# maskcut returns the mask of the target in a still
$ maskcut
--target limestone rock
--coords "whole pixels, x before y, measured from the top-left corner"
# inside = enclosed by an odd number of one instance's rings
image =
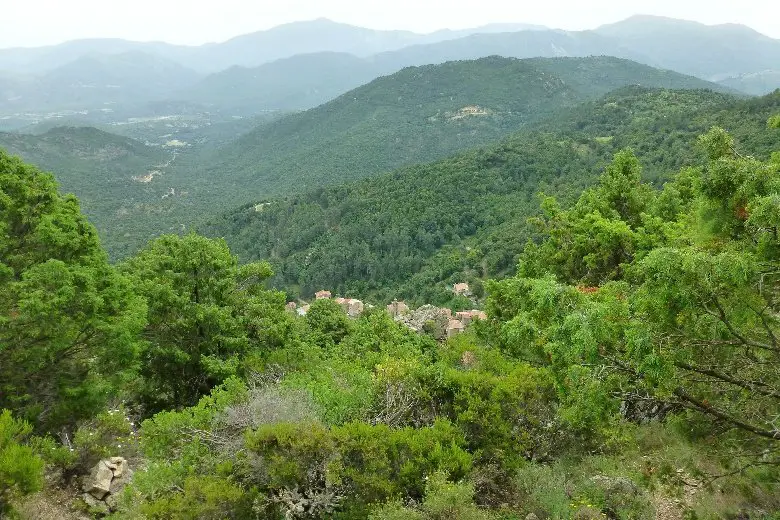
[[[85,484],[84,491],[98,500],[102,500],[110,491],[111,483],[114,477],[113,469],[109,467],[110,461],[100,460],[93,469]]]
[[[95,466],[89,476],[85,479],[83,489],[85,493],[83,497],[88,506],[99,513],[106,513],[116,510],[118,503],[118,495],[131,480],[133,473],[126,459],[119,457],[112,457],[100,461]]]
[[[114,465],[113,472],[113,478],[121,478],[125,471],[129,469],[127,461],[121,457],[112,457],[110,460],[111,464]]]

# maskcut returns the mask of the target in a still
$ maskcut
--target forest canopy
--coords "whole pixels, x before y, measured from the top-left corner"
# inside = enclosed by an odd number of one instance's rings
[[[215,518],[457,519],[586,518],[648,519],[669,508],[690,518],[742,517],[771,519],[780,508],[780,385],[780,274],[780,153],[751,152],[744,143],[780,143],[776,119],[764,116],[758,136],[742,141],[716,125],[700,135],[694,160],[660,183],[647,180],[639,154],[628,147],[617,149],[603,169],[576,171],[593,182],[572,181],[577,196],[544,194],[523,242],[515,273],[484,283],[486,319],[445,340],[409,329],[378,305],[350,317],[334,298],[313,301],[304,316],[287,310],[288,295],[266,285],[274,273],[267,262],[240,264],[225,242],[192,234],[159,236],[132,258],[112,266],[74,196],[59,194],[53,177],[0,151],[0,514],[22,515],[48,491],[68,489],[98,462],[119,456],[134,469],[132,480],[107,503],[79,498],[83,513],[120,519]],[[485,154],[475,171],[488,172],[499,156]]]

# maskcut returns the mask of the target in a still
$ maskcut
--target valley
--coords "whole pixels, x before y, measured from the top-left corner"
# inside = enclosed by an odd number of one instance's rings
[[[200,45],[87,37],[52,46],[0,48],[0,519],[27,520],[442,520],[777,520],[780,516],[780,371],[780,41],[740,24],[710,24],[642,14],[585,30],[562,30],[535,23],[479,23],[484,6],[467,14],[474,27],[423,32],[372,29],[316,18]],[[209,25],[239,16],[226,1]],[[410,21],[430,16],[397,3]],[[182,11],[172,33],[197,14]],[[150,11],[143,25],[151,31],[157,21]]]

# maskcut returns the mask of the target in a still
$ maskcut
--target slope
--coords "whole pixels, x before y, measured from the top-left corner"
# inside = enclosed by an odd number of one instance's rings
[[[776,144],[765,134],[766,118],[780,108],[780,93],[746,102],[707,91],[667,91],[630,87],[562,113],[529,131],[521,132],[499,144],[429,164],[409,167],[370,179],[257,205],[248,205],[212,221],[204,230],[215,236],[224,236],[243,260],[262,258],[274,261],[278,285],[308,294],[324,286],[340,293],[387,299],[394,296],[444,304],[449,297],[444,289],[445,283],[498,275],[512,268],[514,259],[532,233],[525,220],[538,209],[537,191],[567,196],[588,184],[617,149],[633,146],[646,168],[645,176],[657,180],[698,158],[693,147],[696,137],[714,123],[733,131],[743,149],[764,157]]]
[[[780,41],[761,34],[745,26],[734,24],[710,26],[695,22],[654,16],[633,16],[618,23],[599,27],[595,33],[612,39],[625,49],[645,55],[650,65],[672,69],[715,81],[732,76],[775,68],[780,61]]]
[[[115,104],[140,104],[163,96],[172,89],[182,89],[195,83],[199,78],[198,74],[174,62],[149,54],[138,52],[129,52],[110,56],[98,55],[85,56],[51,71],[42,76],[19,79],[10,89],[14,94],[0,98],[0,111],[7,112],[30,110],[41,112],[71,109],[79,110],[92,109],[112,110]]]
[[[40,135],[0,133],[0,147],[46,170],[54,171],[63,191],[75,193],[80,199],[83,211],[97,227],[106,248],[115,256],[132,251],[156,234],[155,213],[161,213],[159,188],[152,189],[146,178],[163,175],[173,154],[167,150],[149,147],[137,141],[91,128],[59,127]],[[124,236],[128,229],[132,230],[133,236]],[[145,234],[138,231],[146,230]]]
[[[226,149],[199,176],[231,185],[234,195],[249,200],[352,180],[401,166],[440,158],[459,150],[491,142],[551,114],[554,110],[600,96],[617,87],[633,84],[679,88],[724,88],[697,79],[610,57],[520,60],[497,57],[490,57],[472,61],[450,62],[440,65],[405,69],[395,74],[378,79],[313,110],[289,116],[248,134]]]
[[[742,74],[738,76],[730,77],[719,81],[718,83],[731,88],[753,95],[763,95],[780,88],[780,70],[766,70],[758,72]]]
[[[253,114],[264,111],[291,111],[311,108],[326,102],[377,77],[382,71],[370,61],[345,53],[319,53],[297,55],[252,68],[236,66],[208,76],[192,87],[172,95],[172,97],[202,104],[212,109],[239,115]]]

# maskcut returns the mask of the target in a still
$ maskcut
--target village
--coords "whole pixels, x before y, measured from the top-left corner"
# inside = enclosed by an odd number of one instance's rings
[[[386,310],[395,321],[403,324],[418,333],[428,333],[440,340],[453,337],[463,332],[477,320],[486,320],[487,316],[484,311],[476,309],[454,312],[448,308],[442,308],[427,304],[413,310],[403,301],[395,300],[386,306]],[[356,299],[338,297],[334,298],[331,292],[327,290],[322,290],[315,293],[315,300],[329,299],[338,304],[349,317],[358,318],[365,310],[375,307]],[[311,305],[305,302],[300,305],[295,302],[288,302],[287,307],[288,311],[305,317]],[[453,293],[462,296],[471,296],[469,285],[465,283],[457,283],[452,288]]]

